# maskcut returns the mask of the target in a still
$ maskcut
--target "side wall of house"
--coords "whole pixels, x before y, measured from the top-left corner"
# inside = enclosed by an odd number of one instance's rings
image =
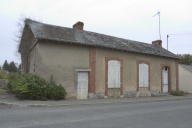
[[[34,62],[35,50],[36,49],[33,49],[34,44],[35,46],[36,40],[31,30],[28,26],[25,26],[25,28],[22,36],[21,43],[19,47],[20,47],[19,51],[21,54],[22,65],[23,69],[22,73],[25,73],[32,72],[31,70],[33,66],[32,63]]]
[[[189,93],[192,93],[192,72],[191,72],[187,70],[181,66],[179,64],[179,86],[180,84],[179,90]]]
[[[36,59],[36,55],[37,57],[36,52],[37,47],[34,47],[28,54],[28,61],[27,66],[28,64],[28,72],[34,74],[35,73]]]
[[[77,69],[89,69],[89,49],[88,47],[84,47],[71,45],[65,45],[64,43],[46,42],[38,42],[35,54],[36,54],[35,63],[35,74],[36,74],[44,78],[48,81],[50,80],[51,76],[52,76],[54,81],[58,84],[60,84],[65,87],[65,88],[67,92],[67,98],[76,98],[77,92],[77,71],[74,70]]]
[[[96,77],[95,88],[96,96],[100,96],[105,95],[106,91],[105,83],[106,84],[107,83],[106,79],[107,75],[106,71],[106,64],[107,66],[106,58],[109,58],[117,60],[121,60],[122,72],[122,76],[121,74],[122,80],[122,91],[120,95],[124,95],[124,97],[129,97],[136,96],[137,92],[142,90],[144,88],[138,88],[138,63],[143,62],[148,64],[149,66],[149,90],[152,94],[162,92],[162,66],[168,66],[170,70],[170,81],[171,89],[176,89],[177,82],[176,79],[176,74],[177,74],[176,70],[177,65],[176,60],[168,58],[159,57],[155,56],[140,54],[131,53],[122,51],[97,48],[96,51]],[[111,89],[112,90],[108,90],[108,94],[106,95],[117,95],[112,91],[116,91]]]

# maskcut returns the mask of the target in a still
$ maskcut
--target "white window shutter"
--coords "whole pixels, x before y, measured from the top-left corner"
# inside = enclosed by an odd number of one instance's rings
[[[121,85],[120,80],[120,66],[121,66],[119,61],[114,60],[110,60],[109,62],[108,60],[108,88],[120,88],[120,83]]]
[[[112,88],[113,86],[113,74],[114,70],[113,72],[113,66],[111,62],[109,60],[108,65],[108,88]]]
[[[139,87],[148,87],[149,83],[148,78],[149,78],[149,74],[148,69],[149,68],[147,64],[139,64]]]

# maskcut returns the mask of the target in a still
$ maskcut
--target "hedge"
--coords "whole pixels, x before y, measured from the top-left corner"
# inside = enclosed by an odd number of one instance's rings
[[[9,79],[8,86],[11,91],[16,94],[16,98],[17,97],[20,99],[37,100],[61,100],[65,99],[66,92],[63,86],[55,84],[51,78],[51,81],[49,82],[45,81],[44,79],[36,75],[30,74],[26,74],[22,75],[14,74],[13,76],[13,74],[9,76]]]

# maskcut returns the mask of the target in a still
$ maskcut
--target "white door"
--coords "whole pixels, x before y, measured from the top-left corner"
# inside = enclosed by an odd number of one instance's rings
[[[147,64],[139,64],[139,87],[148,87],[149,85],[149,68]]]
[[[168,93],[168,68],[167,67],[163,67],[162,73],[163,77],[162,75],[163,81],[162,80],[163,84],[163,86],[162,84],[163,88],[163,93]]]
[[[88,72],[78,72],[77,81],[77,99],[87,99],[88,95]]]

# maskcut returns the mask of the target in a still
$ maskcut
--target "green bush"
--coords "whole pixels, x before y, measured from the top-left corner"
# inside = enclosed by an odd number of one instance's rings
[[[184,96],[184,92],[182,91],[177,91],[174,90],[170,91],[170,94],[174,96]]]
[[[48,96],[47,94],[47,96],[49,99],[56,100],[64,99],[64,97],[63,97],[66,93],[64,88],[60,85],[59,86],[51,85],[50,85],[47,91]]]
[[[59,86],[53,82],[52,81],[48,83],[42,78],[41,78],[38,76],[30,74],[27,74],[23,75],[11,75],[9,78],[8,86],[12,92],[16,94],[16,96],[20,99],[38,100],[61,100],[65,98],[66,93],[64,88],[60,85]]]

